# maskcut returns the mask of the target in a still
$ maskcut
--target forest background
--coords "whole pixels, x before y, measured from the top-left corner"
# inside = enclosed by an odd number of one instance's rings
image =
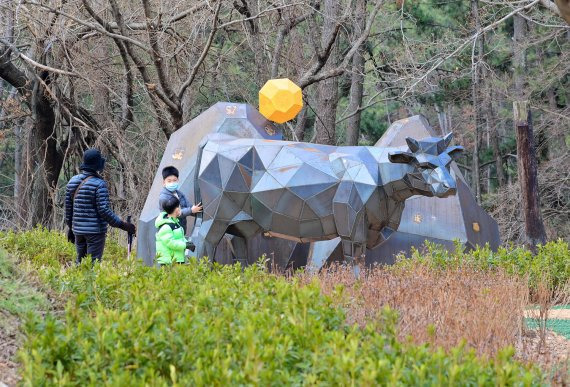
[[[456,142],[467,148],[458,164],[478,201],[499,223],[503,241],[525,242],[524,198],[534,187],[519,183],[517,163],[517,125],[513,116],[513,102],[528,100],[531,113],[530,130],[534,135],[541,212],[547,238],[570,238],[570,27],[563,19],[565,10],[549,0],[514,1],[492,0],[324,0],[320,1],[266,0],[0,0],[0,228],[29,228],[39,224],[52,228],[64,228],[63,201],[67,180],[77,172],[83,150],[97,146],[109,157],[105,175],[111,190],[114,210],[123,215],[140,213],[170,134],[217,101],[247,102],[257,107],[258,91],[268,79],[288,77],[303,89],[305,106],[297,118],[283,127],[288,139],[330,144],[373,145],[393,121],[417,114],[424,114],[439,134],[454,133]]]

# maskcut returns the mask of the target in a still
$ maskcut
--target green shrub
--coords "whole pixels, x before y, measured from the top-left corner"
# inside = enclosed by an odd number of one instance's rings
[[[69,295],[65,313],[58,317],[52,315],[30,317],[25,326],[27,339],[21,354],[24,385],[172,385],[241,385],[245,384],[284,385],[320,384],[327,385],[540,385],[543,377],[534,367],[522,365],[512,359],[513,349],[507,349],[494,359],[478,358],[473,351],[460,346],[447,353],[442,350],[398,342],[395,332],[396,313],[388,309],[381,311],[377,320],[363,329],[346,325],[345,313],[321,293],[317,281],[303,287],[295,280],[268,274],[260,263],[242,270],[239,266],[211,266],[205,261],[159,269],[146,267],[137,262],[125,260],[124,250],[111,245],[102,263],[91,268],[89,261],[78,267],[61,268],[62,264],[72,262],[73,252],[61,235],[35,229],[29,233],[0,235],[0,244],[30,263],[51,286]]]
[[[562,240],[549,242],[543,246],[539,246],[537,254],[533,254],[528,250],[521,247],[500,247],[497,252],[491,251],[488,246],[480,247],[472,251],[465,251],[461,243],[456,242],[455,250],[450,252],[441,246],[430,242],[426,242],[426,249],[421,252],[416,249],[412,251],[411,260],[400,257],[395,269],[419,262],[428,264],[432,267],[444,269],[448,267],[466,264],[473,265],[483,270],[490,270],[500,267],[510,274],[522,276],[528,276],[529,285],[532,291],[536,289],[540,281],[546,281],[551,289],[562,289],[570,279],[570,246]]]

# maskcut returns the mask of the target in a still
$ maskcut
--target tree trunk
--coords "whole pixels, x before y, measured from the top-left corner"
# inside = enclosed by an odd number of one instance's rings
[[[436,111],[441,131],[441,134],[444,135],[448,134],[451,130],[449,126],[449,121],[447,111],[446,113],[445,108],[436,102],[435,104],[434,102],[434,107]]]
[[[496,170],[497,184],[499,188],[503,187],[505,184],[505,174],[503,164],[502,156],[500,150],[500,144],[498,126],[496,119],[491,92],[491,87],[488,88],[490,92],[487,98],[487,120],[489,124],[489,129],[490,143],[492,150],[495,163]]]
[[[560,12],[560,16],[570,25],[570,1],[568,0],[554,0],[554,1]]]
[[[528,101],[525,97],[526,85],[525,73],[526,69],[526,51],[523,43],[527,30],[526,20],[518,15],[514,15],[514,50],[513,54],[514,80],[516,100],[513,105],[517,147],[517,163],[518,177],[521,194],[523,215],[525,224],[525,243],[535,252],[537,244],[544,244],[546,240],[546,235],[540,209],[539,191],[537,173],[537,167],[532,122]]]
[[[547,121],[548,123],[548,118],[546,114],[541,114],[541,125],[539,125],[538,136],[538,144],[536,148],[539,153],[538,163],[540,164],[541,160],[546,160],[550,159],[550,141],[548,140],[547,127],[548,129]],[[536,49],[536,57],[535,62],[532,67],[541,69],[544,68],[544,58],[545,54],[544,49],[540,44]],[[538,30],[534,27],[529,31],[531,35],[538,34]],[[552,91],[552,88],[548,89]]]
[[[527,33],[527,26],[526,21],[522,16],[514,15],[513,18],[514,23],[513,50],[514,83],[515,89],[515,94],[518,100],[524,100],[525,98],[526,81],[525,77],[526,65],[526,51],[523,45],[523,41]]]
[[[500,149],[500,142],[499,123],[498,123],[494,104],[495,96],[493,92],[493,86],[491,82],[490,76],[487,80],[486,110],[486,119],[488,128],[489,144],[492,150],[493,158],[495,161],[495,168],[498,188],[502,188],[505,184],[506,180],[502,156]]]
[[[266,79],[268,74],[266,53],[264,46],[264,40],[260,38],[260,29],[258,20],[254,16],[259,14],[258,1],[234,0],[233,3],[234,8],[246,19],[249,19],[243,22],[246,32],[245,36],[253,54],[253,58],[255,63],[255,79],[258,80]],[[269,69],[269,73],[273,72]]]
[[[358,111],[362,105],[362,101],[364,85],[364,68],[365,64],[364,53],[364,48],[361,46],[355,54],[353,58],[350,94],[350,101],[348,110],[351,114],[356,111],[356,113],[347,119],[347,145],[358,145],[358,140],[360,131],[361,111]],[[355,12],[356,16],[355,36],[361,35],[366,27],[366,0],[357,0]]]
[[[564,153],[566,149],[565,139],[563,127],[555,127],[551,129],[553,132],[550,138],[550,144],[549,149],[550,153],[549,155],[549,159],[552,159]],[[549,109],[554,112],[559,111],[558,104],[556,98],[555,88],[553,87],[547,91],[548,103]]]
[[[525,243],[534,251],[536,251],[536,245],[546,243],[546,234],[541,214],[538,185],[537,169],[531,113],[528,105],[528,101],[515,101],[513,104],[514,118],[516,130],[517,148],[517,157],[518,177],[522,195],[521,195],[525,224]]]
[[[480,83],[482,76],[482,68],[479,62],[481,61],[484,48],[483,36],[479,36],[477,42],[477,53],[472,71],[473,75],[472,84],[472,96],[474,116],[474,124],[475,128],[474,133],[474,145],[472,166],[473,170],[473,186],[477,203],[481,205],[481,190],[480,167],[480,159],[479,155],[480,149],[480,133],[481,121],[479,94],[480,96]],[[475,27],[478,32],[481,28],[479,16],[478,0],[471,0],[471,10],[472,16],[475,22]]]
[[[32,113],[33,127],[29,139],[29,154],[28,160],[32,163],[26,168],[33,172],[30,182],[31,192],[27,195],[20,196],[20,209],[28,208],[26,227],[33,227],[39,224],[50,228],[52,221],[52,216],[55,204],[55,193],[60,172],[63,165],[63,157],[58,150],[55,128],[55,115],[50,103],[46,96],[45,87],[36,79],[33,90],[32,103]]]
[[[0,44],[0,77],[13,86],[25,100],[31,112],[31,129],[27,146],[27,155],[18,155],[23,149],[19,147],[24,137],[21,130],[15,127],[16,141],[15,159],[16,169],[16,175],[14,192],[16,213],[20,214],[24,227],[32,227],[39,224],[47,226],[51,224],[51,219],[55,203],[55,191],[61,169],[63,165],[63,158],[57,147],[57,136],[55,130],[55,113],[45,87],[51,80],[48,72],[42,71],[37,74],[33,71],[24,72],[12,62],[13,53],[10,46],[14,41],[14,14],[9,12],[4,16],[7,20],[6,27],[4,34],[8,45]],[[43,51],[40,56],[45,57],[47,52]],[[25,183],[27,190],[23,189]]]
[[[22,126],[18,123],[13,129],[15,139],[14,156],[14,184],[13,197],[15,200],[20,196],[21,190],[21,182],[20,178],[22,171],[22,155],[23,145]]]
[[[305,105],[300,112],[297,117],[296,125],[295,126],[294,131],[296,138],[297,141],[304,141],[306,127],[307,121],[307,106]]]
[[[332,145],[336,144],[336,132],[335,128],[338,99],[338,80],[336,76],[322,81],[317,84],[316,103],[318,115],[316,119],[316,142],[322,144],[327,144]],[[340,5],[338,0],[325,0],[323,14],[323,27],[321,39],[321,47],[326,47],[331,37],[335,34]],[[323,68],[325,72],[330,69],[338,67],[338,54],[337,43],[336,41],[326,64]]]
[[[10,52],[5,48],[0,47],[0,77],[10,83],[26,100],[31,112],[30,132],[24,157],[20,158],[24,163],[20,166],[23,172],[20,176],[21,182],[26,184],[27,190],[18,190],[24,185],[17,182],[16,212],[24,215],[23,227],[31,227],[40,224],[50,227],[54,204],[55,190],[63,163],[63,156],[58,149],[58,142],[55,130],[55,114],[44,85],[50,82],[48,74],[44,72],[37,75],[32,72],[29,78],[11,62]]]

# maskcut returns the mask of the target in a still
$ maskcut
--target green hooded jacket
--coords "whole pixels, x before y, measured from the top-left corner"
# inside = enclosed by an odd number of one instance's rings
[[[183,263],[185,260],[186,239],[184,234],[184,230],[180,224],[179,219],[177,218],[168,217],[167,212],[163,212],[156,218],[155,225],[157,229],[156,240],[156,251],[158,264],[170,264],[175,262],[179,262]]]

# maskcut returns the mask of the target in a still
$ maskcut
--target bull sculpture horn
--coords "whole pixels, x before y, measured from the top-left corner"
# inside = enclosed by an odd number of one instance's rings
[[[406,137],[406,142],[411,152],[413,153],[417,152],[420,148],[420,145],[418,141],[410,137]]]

